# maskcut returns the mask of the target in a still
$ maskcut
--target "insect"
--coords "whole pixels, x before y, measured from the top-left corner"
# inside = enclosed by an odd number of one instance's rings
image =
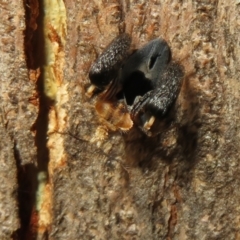
[[[96,105],[96,110],[99,115],[110,123],[115,129],[119,129],[126,131],[132,128],[134,124],[138,126],[145,133],[150,136],[152,135],[153,127],[156,122],[164,118],[175,101],[179,93],[184,73],[182,66],[175,62],[171,61],[171,52],[170,48],[165,40],[160,38],[155,39],[149,42],[141,48],[135,51],[130,51],[131,39],[128,34],[122,34],[115,38],[106,48],[103,52],[92,65],[89,72],[89,77],[92,85],[87,92],[91,96],[93,92],[98,93],[98,99]]]

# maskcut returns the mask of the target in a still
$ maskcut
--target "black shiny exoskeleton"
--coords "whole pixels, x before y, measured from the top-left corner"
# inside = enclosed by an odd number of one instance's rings
[[[156,119],[160,119],[164,117],[177,98],[181,85],[184,74],[183,69],[179,64],[171,61],[171,52],[170,48],[165,40],[160,38],[155,39],[149,42],[141,48],[132,53],[129,51],[131,43],[131,37],[127,34],[122,34],[113,40],[101,55],[97,59],[93,64],[90,70],[89,75],[91,83],[97,87],[101,91],[105,90],[107,86],[110,86],[107,91],[106,97],[109,102],[111,99],[120,100],[124,99],[127,105],[133,121],[137,125],[146,133],[151,130],[152,125]]]

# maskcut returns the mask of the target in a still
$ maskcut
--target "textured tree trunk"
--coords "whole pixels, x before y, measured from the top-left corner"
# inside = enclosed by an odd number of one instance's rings
[[[240,124],[240,2],[236,0],[226,1],[179,1],[175,0],[125,1],[94,1],[52,0],[0,1],[0,49],[1,93],[0,105],[1,117],[0,134],[1,138],[0,149],[0,239],[182,239],[240,239],[240,168],[239,164]],[[87,97],[86,92],[89,86],[88,72],[92,63],[114,37],[123,32],[129,33],[132,37],[133,48],[138,48],[153,38],[163,37],[171,47],[173,59],[181,63],[185,69],[185,78],[174,109],[174,120],[156,137],[146,137],[136,126],[127,133],[110,131],[96,113],[94,107],[96,99]]]

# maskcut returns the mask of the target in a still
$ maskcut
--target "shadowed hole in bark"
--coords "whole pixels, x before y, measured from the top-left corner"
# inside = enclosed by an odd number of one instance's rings
[[[37,190],[37,169],[35,165],[33,164],[21,165],[21,159],[19,155],[19,153],[15,143],[14,152],[14,156],[16,161],[17,169],[18,191],[18,200],[19,214],[21,227],[18,232],[17,234],[17,238],[15,239],[27,239],[29,232],[30,228],[31,216],[34,210],[34,206],[36,202],[35,196],[37,196],[35,194]],[[34,235],[32,239],[35,239],[36,235],[34,238]]]
[[[145,78],[145,74],[139,71],[135,71],[137,72],[132,73],[128,79],[127,78],[123,85],[123,90],[117,95],[125,97],[127,104],[131,106],[133,104],[134,100],[137,96],[142,96],[149,91],[153,89],[152,83],[150,79]]]
[[[36,121],[30,129],[36,133],[35,143],[37,148],[37,162],[33,159],[34,164],[21,165],[21,159],[15,146],[15,157],[18,168],[18,178],[19,190],[18,194],[19,210],[19,214],[21,226],[18,232],[19,239],[29,239],[33,240],[38,238],[38,213],[36,196],[39,186],[42,182],[38,179],[40,173],[44,173],[48,181],[48,173],[49,151],[47,147],[48,118],[50,106],[54,103],[45,96],[44,91],[43,67],[45,63],[46,54],[44,50],[45,48],[43,21],[44,14],[43,3],[37,0],[31,1],[26,0],[24,3],[26,16],[25,20],[26,26],[24,42],[27,66],[29,70],[36,70],[37,68],[41,68],[41,74],[37,81],[36,88],[38,93],[39,103],[39,113]],[[46,237],[43,239],[48,239],[46,232],[41,235]]]
[[[38,0],[32,0],[34,1],[29,0],[25,0],[23,4],[24,4],[25,10],[25,23],[26,27],[24,35],[25,36],[24,40],[24,44],[26,59],[26,61],[28,69],[33,69],[35,70],[39,67],[38,54],[42,52],[38,52],[38,33],[37,35],[38,27],[36,30],[37,24],[37,20],[39,13],[39,5]]]

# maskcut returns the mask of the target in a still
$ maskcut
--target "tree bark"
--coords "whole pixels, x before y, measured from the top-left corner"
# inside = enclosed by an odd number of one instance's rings
[[[0,171],[2,182],[0,189],[1,204],[0,225],[0,239],[194,239],[240,239],[240,192],[238,187],[240,183],[239,149],[240,139],[239,129],[240,125],[240,82],[240,1],[153,1],[71,1],[42,1],[32,0],[28,2],[10,2],[0,1],[2,21],[0,25],[1,37],[1,124],[0,133],[2,138],[1,145]],[[179,96],[174,107],[174,120],[156,137],[147,137],[136,127],[125,133],[111,131],[97,115],[94,106],[97,98],[87,98],[86,93],[89,86],[88,72],[92,63],[114,37],[123,32],[131,34],[133,48],[137,49],[152,39],[159,37],[165,38],[172,49],[172,58],[184,66],[185,76]]]

